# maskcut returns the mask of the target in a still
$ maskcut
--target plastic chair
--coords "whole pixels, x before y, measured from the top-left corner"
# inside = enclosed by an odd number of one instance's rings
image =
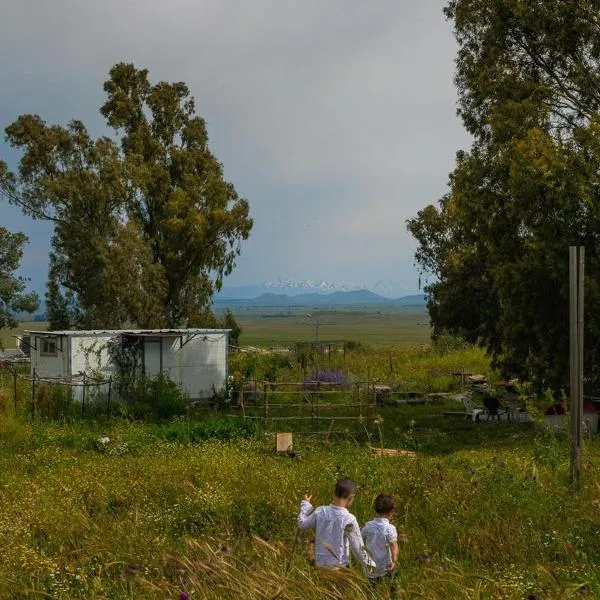
[[[473,421],[479,421],[479,416],[485,412],[485,409],[475,404],[475,403],[470,397],[464,396],[463,399],[463,403],[465,407],[466,413],[465,419],[471,416]]]

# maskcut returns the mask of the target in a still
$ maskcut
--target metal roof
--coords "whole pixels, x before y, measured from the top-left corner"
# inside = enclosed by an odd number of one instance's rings
[[[70,330],[54,331],[32,330],[25,330],[25,333],[32,335],[53,336],[65,336],[78,337],[101,336],[132,335],[137,336],[160,337],[176,337],[184,335],[219,334],[229,333],[232,329],[215,329],[188,328],[184,329],[135,329],[113,330]]]

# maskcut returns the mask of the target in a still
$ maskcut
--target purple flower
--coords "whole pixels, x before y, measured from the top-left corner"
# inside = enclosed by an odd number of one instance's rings
[[[182,591],[179,596],[179,600],[189,600],[189,595],[186,591]]]
[[[319,369],[313,374],[305,377],[304,382],[310,384],[322,383],[327,384],[336,384],[344,387],[348,385],[348,379],[345,373],[339,369]]]

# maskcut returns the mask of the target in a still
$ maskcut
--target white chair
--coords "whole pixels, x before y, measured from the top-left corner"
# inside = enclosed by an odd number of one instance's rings
[[[471,417],[474,422],[479,420],[479,416],[485,412],[484,408],[477,405],[475,403],[471,398],[467,396],[463,396],[463,403],[465,407],[466,414],[465,418]]]

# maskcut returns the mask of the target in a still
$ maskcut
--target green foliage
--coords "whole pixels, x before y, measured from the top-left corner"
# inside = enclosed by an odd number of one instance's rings
[[[166,373],[162,372],[155,377],[137,377],[132,390],[127,399],[126,409],[128,414],[134,418],[147,420],[164,421],[186,413],[188,405],[188,400],[185,394],[180,388]]]
[[[599,290],[597,279],[599,252],[597,232],[600,227],[598,180],[600,157],[598,109],[600,105],[597,3],[553,0],[544,3],[510,0],[451,0],[444,11],[453,22],[458,45],[456,81],[459,94],[459,114],[474,140],[469,152],[458,152],[448,194],[435,206],[426,207],[407,223],[418,244],[416,258],[423,271],[436,279],[425,288],[435,336],[444,330],[463,336],[468,342],[482,344],[505,376],[516,376],[531,380],[539,391],[549,385],[557,391],[568,379],[568,245],[586,246],[586,373],[593,388],[600,384],[597,356],[600,349]]]
[[[48,291],[49,316],[51,323],[64,326],[118,328],[131,321],[142,327],[175,326],[185,324],[208,307],[213,292],[221,286],[222,279],[233,270],[242,240],[248,238],[252,225],[247,201],[238,197],[233,185],[224,180],[222,166],[209,149],[205,120],[195,114],[195,104],[185,83],[150,83],[147,71],[121,62],[112,68],[103,88],[107,98],[100,111],[118,136],[119,144],[107,137],[92,139],[83,123],[74,119],[67,126],[47,125],[38,115],[22,115],[5,129],[8,143],[23,152],[16,177],[0,162],[0,192],[30,216],[54,222]]]
[[[13,274],[18,269],[23,255],[23,247],[27,241],[27,237],[21,233],[11,233],[5,228],[0,226],[0,329],[17,326],[17,322],[14,317],[14,313],[22,311],[33,312],[39,307],[38,295],[34,293],[25,293],[27,279]],[[2,164],[0,160],[0,182],[2,178]]]
[[[466,341],[462,337],[442,332],[440,332],[433,340],[433,346],[436,352],[442,355],[445,355],[457,350],[464,349],[467,345]]]
[[[52,419],[62,418],[69,414],[74,406],[72,391],[70,387],[44,383],[40,385],[36,391],[36,411],[44,417]]]
[[[239,339],[242,332],[242,329],[238,323],[234,315],[230,309],[227,309],[223,317],[222,323],[222,327],[226,329],[230,329],[229,338],[231,345],[235,346],[239,346]]]

